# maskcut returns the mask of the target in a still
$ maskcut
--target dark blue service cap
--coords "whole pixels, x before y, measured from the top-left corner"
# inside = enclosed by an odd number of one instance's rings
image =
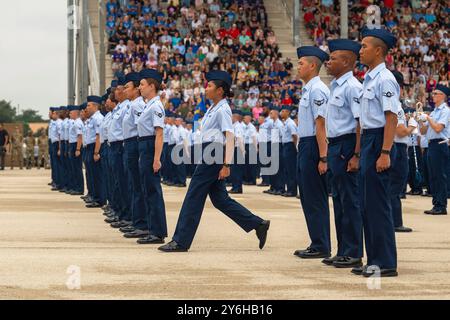
[[[102,102],[106,102],[109,96],[109,95],[107,92],[106,94],[102,96]]]
[[[110,87],[113,88],[117,87],[118,85],[118,80],[112,80],[111,83]]]
[[[52,112],[56,112],[60,110],[59,109],[58,107],[50,107],[50,109],[48,109]]]
[[[80,110],[85,110],[87,107],[87,103],[86,102],[84,103],[79,106],[80,108]]]
[[[232,78],[230,74],[228,72],[219,70],[214,70],[207,73],[206,76],[207,81],[219,80],[224,82],[229,86],[231,87],[232,85]]]
[[[88,104],[89,102],[94,103],[101,104],[102,102],[102,97],[98,96],[88,96],[87,99]]]
[[[450,96],[450,88],[446,87],[446,86],[441,84],[437,84],[435,90],[438,90],[442,92],[448,97]]]
[[[67,111],[67,109],[68,111],[67,106],[60,106],[59,109],[59,111]]]
[[[158,83],[162,83],[162,75],[157,71],[153,69],[145,69],[141,71],[140,70],[139,76],[140,80],[145,79],[153,79],[157,81]]]
[[[389,31],[385,29],[379,28],[381,29],[371,29],[365,28],[362,32],[362,38],[363,38],[371,36],[371,37],[375,37],[381,40],[387,45],[388,49],[390,49],[394,47],[397,41],[396,37]]]
[[[166,118],[175,118],[175,114],[169,111],[166,111]]]
[[[232,114],[235,114],[242,115],[242,111],[240,110],[234,109],[233,111],[232,109]]]
[[[107,89],[106,92],[107,95],[110,95],[112,91],[112,87],[111,87]]]
[[[271,105],[270,110],[274,110],[279,112],[280,110],[281,109],[276,106],[272,106]]]
[[[119,77],[117,81],[117,86],[124,86],[127,82],[125,78],[126,77]]]
[[[135,72],[130,72],[132,73],[128,73],[125,77],[126,83],[131,82],[139,82],[141,79],[139,73]]]
[[[297,54],[298,58],[309,56],[313,56],[318,58],[323,62],[329,59],[329,55],[324,51],[314,46],[302,46],[297,49]]]
[[[252,113],[248,111],[244,111],[246,112],[242,112],[242,114],[245,118],[245,116],[249,116],[252,117]]]
[[[330,52],[341,50],[349,51],[353,52],[356,56],[359,56],[359,52],[361,48],[361,44],[355,41],[347,39],[337,39],[335,40],[330,40],[328,41],[328,45]]]
[[[291,107],[286,105],[283,105],[280,110],[280,111],[285,110],[289,110],[287,111],[291,112]]]

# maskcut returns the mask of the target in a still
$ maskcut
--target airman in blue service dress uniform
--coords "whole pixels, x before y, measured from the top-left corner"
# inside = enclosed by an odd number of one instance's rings
[[[161,158],[163,147],[163,136],[165,112],[164,107],[158,95],[162,81],[162,77],[156,70],[146,69],[140,72],[140,91],[146,103],[143,111],[139,118],[137,123],[140,159],[139,160],[139,166],[144,200],[148,226],[149,236],[137,240],[138,244],[162,244],[167,236],[167,227],[165,206],[161,184],[161,180],[160,171],[162,166],[161,162]]]
[[[336,256],[324,259],[323,263],[340,268],[362,267],[363,246],[362,227],[362,217],[360,207],[358,176],[360,149],[360,130],[358,122],[360,115],[360,98],[362,90],[362,85],[352,74],[360,51],[361,45],[357,42],[346,39],[329,40],[330,58],[326,66],[328,73],[335,77],[330,83],[330,97],[326,108],[325,115],[328,143],[328,166],[330,170],[330,180],[333,202],[338,250]]]
[[[193,176],[181,210],[173,240],[158,249],[165,252],[185,252],[190,248],[200,221],[207,195],[209,195],[214,206],[228,216],[247,232],[256,230],[260,249],[264,247],[270,223],[253,214],[244,207],[229,197],[224,180],[230,175],[230,165],[233,159],[234,145],[233,129],[231,120],[232,114],[231,110],[226,99],[232,84],[232,78],[226,71],[211,71],[206,76],[208,83],[206,94],[207,98],[213,101],[213,105],[207,111],[202,121],[202,147],[204,153],[214,150],[218,157],[223,156],[224,138],[226,138],[224,159],[208,159],[203,155],[202,163],[198,165]]]
[[[436,215],[447,215],[447,167],[449,159],[449,151],[447,142],[449,129],[450,110],[446,102],[450,94],[450,89],[442,84],[438,84],[433,92],[433,101],[435,105],[435,109],[429,115],[423,114],[421,119],[422,124],[421,133],[426,135],[429,142],[428,154],[428,158],[430,178],[430,185],[433,198],[433,209],[425,211],[425,214]]]
[[[407,147],[409,136],[412,132],[417,131],[418,124],[414,118],[407,119],[400,101],[397,101],[399,105],[397,115],[398,122],[394,139],[395,149],[395,157],[391,167],[390,177],[391,179],[391,203],[395,232],[411,232],[413,229],[403,226],[402,210],[401,195],[402,195],[404,186],[408,178],[408,158]],[[400,87],[400,93],[402,92],[403,84],[403,75],[398,71],[394,71],[393,73],[396,80]]]
[[[319,77],[319,72],[323,62],[328,60],[328,54],[318,48],[309,46],[304,46],[297,49],[299,61],[298,69],[300,78],[305,82],[302,92],[302,98],[299,103],[298,120],[298,130],[299,138],[298,157],[297,161],[301,203],[305,216],[311,243],[306,250],[298,250],[293,254],[304,259],[329,257],[331,251],[328,194],[326,181],[327,163],[327,149],[325,123],[325,108],[329,99],[329,90]]]
[[[126,96],[130,101],[129,105],[125,112],[123,119],[124,152],[125,162],[125,170],[128,170],[128,177],[130,188],[129,192],[132,223],[130,226],[122,228],[121,231],[125,232],[124,237],[129,238],[139,238],[148,236],[148,227],[141,181],[139,169],[139,154],[138,133],[137,122],[145,107],[145,100],[140,96],[139,87],[141,79],[139,73],[134,72],[127,75],[125,88],[124,92]]]
[[[100,126],[104,118],[102,114],[100,113],[99,108],[102,102],[102,98],[98,96],[89,96],[87,99],[87,106],[86,110],[89,118],[87,122],[86,129],[86,164],[88,173],[91,179],[92,195],[92,202],[87,203],[86,207],[91,208],[102,208],[106,203],[106,195],[102,177],[102,172],[100,154]]]
[[[286,187],[282,196],[287,197],[297,197],[297,181],[296,177],[297,173],[296,165],[297,159],[297,148],[298,138],[297,127],[294,121],[290,118],[291,110],[290,106],[283,106],[281,109],[281,117],[283,125],[281,137],[282,147],[282,159],[280,159],[282,164],[280,170],[283,170],[283,189]]]
[[[256,185],[257,173],[257,131],[254,125],[251,123],[252,115],[250,112],[243,112],[243,120],[242,124],[245,149],[245,161],[243,179],[243,185]]]
[[[109,98],[108,93],[102,97],[103,103],[101,111],[104,118],[100,126],[100,142],[101,146],[100,151],[102,174],[103,183],[105,190],[105,192],[107,203],[102,209],[106,211],[111,209],[114,203],[111,173],[110,166],[108,138],[108,134],[111,118],[111,106]]]
[[[245,157],[244,134],[243,126],[241,120],[242,116],[242,112],[239,110],[232,110],[233,129],[233,133],[235,138],[235,143],[234,160],[232,166],[231,164],[230,180],[232,184],[232,189],[228,191],[231,194],[243,194],[243,173]]]
[[[351,272],[368,277],[375,274],[382,277],[391,276],[397,276],[397,255],[391,201],[391,190],[390,169],[395,157],[395,148],[393,144],[397,123],[398,104],[400,91],[399,86],[392,72],[387,69],[384,62],[389,49],[395,45],[396,39],[390,32],[384,29],[364,29],[362,35],[362,47],[360,53],[360,61],[370,68],[364,79],[362,96],[360,100],[361,109],[360,114],[361,138],[360,181],[361,199],[364,233],[367,257],[367,265],[363,267],[355,267]]]
[[[80,112],[81,106],[72,106],[70,113],[72,124],[70,127],[69,136],[69,155],[72,171],[71,182],[72,180],[71,191],[72,189],[71,195],[84,195],[84,181],[82,167],[81,151],[82,143],[82,130],[83,124],[80,118]]]
[[[124,149],[123,142],[124,138],[123,121],[126,111],[130,102],[125,95],[124,91],[124,87],[129,81],[129,74],[127,79],[123,78],[119,78],[117,87],[115,90],[115,97],[119,103],[117,105],[111,112],[111,118],[108,132],[109,154],[112,170],[112,177],[114,182],[113,186],[114,190],[114,197],[117,206],[118,220],[111,223],[111,227],[116,228],[120,228],[125,227],[131,224],[130,196],[129,191],[128,178],[124,163]]]

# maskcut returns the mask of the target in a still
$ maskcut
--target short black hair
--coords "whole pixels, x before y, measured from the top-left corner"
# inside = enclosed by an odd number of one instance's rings
[[[221,80],[215,80],[211,81],[216,85],[217,88],[222,88],[224,92],[224,97],[230,97],[231,93],[231,89],[229,85],[225,82]]]

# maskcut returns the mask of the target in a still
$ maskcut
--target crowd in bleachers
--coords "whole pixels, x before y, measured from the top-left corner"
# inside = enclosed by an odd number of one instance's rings
[[[290,59],[283,59],[278,47],[276,38],[268,23],[266,11],[262,1],[222,0],[187,0],[166,2],[155,0],[129,0],[125,7],[116,0],[108,0],[107,5],[107,29],[110,39],[110,48],[114,76],[119,77],[131,71],[139,71],[145,68],[155,68],[163,74],[164,84],[161,97],[167,109],[183,116],[188,120],[193,118],[193,112],[205,89],[205,72],[214,69],[226,70],[233,74],[234,80],[232,106],[251,113],[257,117],[262,110],[262,105],[269,102],[277,106],[284,104],[292,105],[297,103],[301,92],[301,83],[296,77],[296,72],[292,73],[294,67]]]
[[[387,58],[387,65],[391,70],[396,69],[403,74],[406,87],[404,94],[406,100],[432,103],[431,93],[438,82],[449,86],[449,54],[448,47],[450,43],[450,20],[449,16],[450,8],[447,1],[433,0],[422,1],[416,0],[388,0],[374,1],[364,0],[360,1],[350,0],[348,17],[349,23],[349,38],[355,40],[359,38],[361,29],[367,24],[367,12],[366,8],[372,4],[380,6],[381,16],[381,24],[390,29],[398,38],[397,46],[391,52]],[[302,0],[303,17],[308,31],[315,44],[323,49],[327,49],[327,40],[339,38],[340,32],[340,1],[330,1]],[[359,64],[355,70],[355,75],[362,80],[368,68]]]

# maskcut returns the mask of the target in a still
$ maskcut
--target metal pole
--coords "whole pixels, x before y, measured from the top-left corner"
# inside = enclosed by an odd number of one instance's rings
[[[343,39],[347,39],[348,37],[348,0],[341,0],[340,12],[341,30],[341,38]]]
[[[105,78],[106,74],[105,67],[105,28],[106,20],[105,9],[105,5],[104,0],[98,0],[99,4],[99,61],[99,82],[100,80],[99,89],[99,94],[104,94],[105,90],[106,90],[105,85]]]
[[[82,6],[82,40],[81,44],[82,48],[81,47],[82,55],[82,66],[81,64],[82,72],[81,76],[82,80],[82,100],[85,101],[88,95],[89,79],[88,53],[88,47],[89,37],[88,30],[89,26],[88,21],[88,0],[81,0]]]
[[[300,23],[299,19],[300,15],[300,0],[294,0],[293,17],[293,43],[295,47],[299,47],[300,45],[300,33],[299,35],[300,29]]]
[[[68,104],[71,105],[75,104],[75,86],[74,65],[74,28],[76,27],[76,23],[74,19],[76,15],[74,11],[75,7],[74,6],[74,0],[67,0],[68,10],[68,35],[67,33],[68,39]]]
[[[82,62],[83,64],[82,57],[82,35],[81,20],[80,18],[81,12],[80,8],[81,4],[81,0],[77,0],[77,18],[76,41],[76,75],[77,83],[76,81],[77,87],[76,86],[77,94],[77,103],[80,104],[84,102],[83,98],[82,97],[83,92],[82,91]]]

